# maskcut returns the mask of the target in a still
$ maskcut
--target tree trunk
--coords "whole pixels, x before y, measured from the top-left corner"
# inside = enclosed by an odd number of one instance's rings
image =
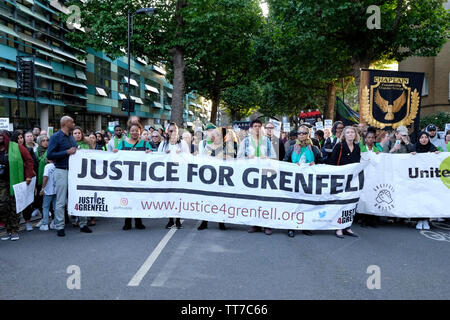
[[[335,83],[333,82],[328,84],[327,95],[327,109],[325,115],[327,120],[328,119],[334,119],[335,104],[336,94],[336,90]]]
[[[217,118],[217,113],[220,102],[220,90],[215,90],[212,95],[212,105],[210,121],[211,123],[216,124]]]
[[[183,127],[183,115],[184,107],[183,100],[185,92],[185,81],[184,74],[185,66],[184,53],[182,49],[178,48],[175,48],[171,50],[174,69],[173,90],[171,118],[170,117],[171,122],[175,122],[179,127]]]
[[[171,53],[173,63],[174,73],[172,100],[171,122],[175,122],[179,127],[183,127],[183,113],[184,109],[183,100],[185,92],[185,78],[184,73],[186,64],[184,57],[184,48],[179,47],[175,47],[170,50],[170,55]],[[187,0],[177,0],[176,7],[175,20],[178,26],[178,30],[176,35],[181,38],[183,35],[183,28],[185,24],[184,18],[181,13],[183,8],[187,6]]]

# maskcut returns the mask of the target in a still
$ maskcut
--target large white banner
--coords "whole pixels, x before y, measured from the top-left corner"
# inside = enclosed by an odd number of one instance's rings
[[[153,218],[174,217],[286,229],[324,230],[333,229],[341,229],[351,225],[364,183],[363,163],[337,167],[325,165],[303,166],[279,161],[254,159],[248,160],[232,160],[224,161],[209,157],[193,156],[189,154],[168,154],[121,151],[114,153],[81,149],[70,157],[68,210],[71,215],[98,217],[132,217]]]
[[[368,165],[365,169],[365,184],[357,210],[358,213],[368,213],[380,216],[411,218],[416,217],[432,218],[441,217],[450,217],[450,208],[449,204],[450,194],[450,153],[443,152],[439,154],[432,153],[420,154],[363,154],[370,159]]]

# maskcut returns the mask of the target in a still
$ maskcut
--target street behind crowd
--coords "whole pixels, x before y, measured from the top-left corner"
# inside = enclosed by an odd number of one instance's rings
[[[111,219],[99,218],[92,234],[87,235],[68,225],[66,238],[57,238],[54,231],[20,231],[21,241],[0,241],[0,299],[32,299],[42,300],[65,299],[186,299],[190,300],[235,299],[406,299],[448,299],[450,284],[447,280],[450,260],[450,222],[433,222],[431,230],[416,230],[412,224],[385,222],[377,228],[362,228],[355,223],[353,228],[361,238],[346,237],[341,239],[336,238],[333,231],[314,231],[313,237],[297,232],[295,238],[289,238],[286,230],[275,230],[270,237],[261,232],[247,233],[248,226],[227,224],[227,230],[219,230],[217,223],[211,222],[206,230],[198,231],[199,220],[184,220],[183,229],[165,229],[166,219],[142,219],[147,229],[122,231],[123,219]]]

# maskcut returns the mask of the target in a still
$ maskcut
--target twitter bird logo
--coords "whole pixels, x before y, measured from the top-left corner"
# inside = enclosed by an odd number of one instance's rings
[[[324,218],[326,215],[326,211],[321,211],[323,212],[319,212],[319,216],[320,218]]]

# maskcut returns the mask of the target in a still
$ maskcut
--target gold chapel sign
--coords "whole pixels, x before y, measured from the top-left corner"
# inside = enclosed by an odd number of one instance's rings
[[[366,122],[370,125],[382,129],[390,127],[394,129],[402,125],[407,126],[413,123],[418,113],[420,105],[420,94],[423,82],[424,73],[387,71],[383,70],[361,70],[360,101],[360,112],[361,122]]]

